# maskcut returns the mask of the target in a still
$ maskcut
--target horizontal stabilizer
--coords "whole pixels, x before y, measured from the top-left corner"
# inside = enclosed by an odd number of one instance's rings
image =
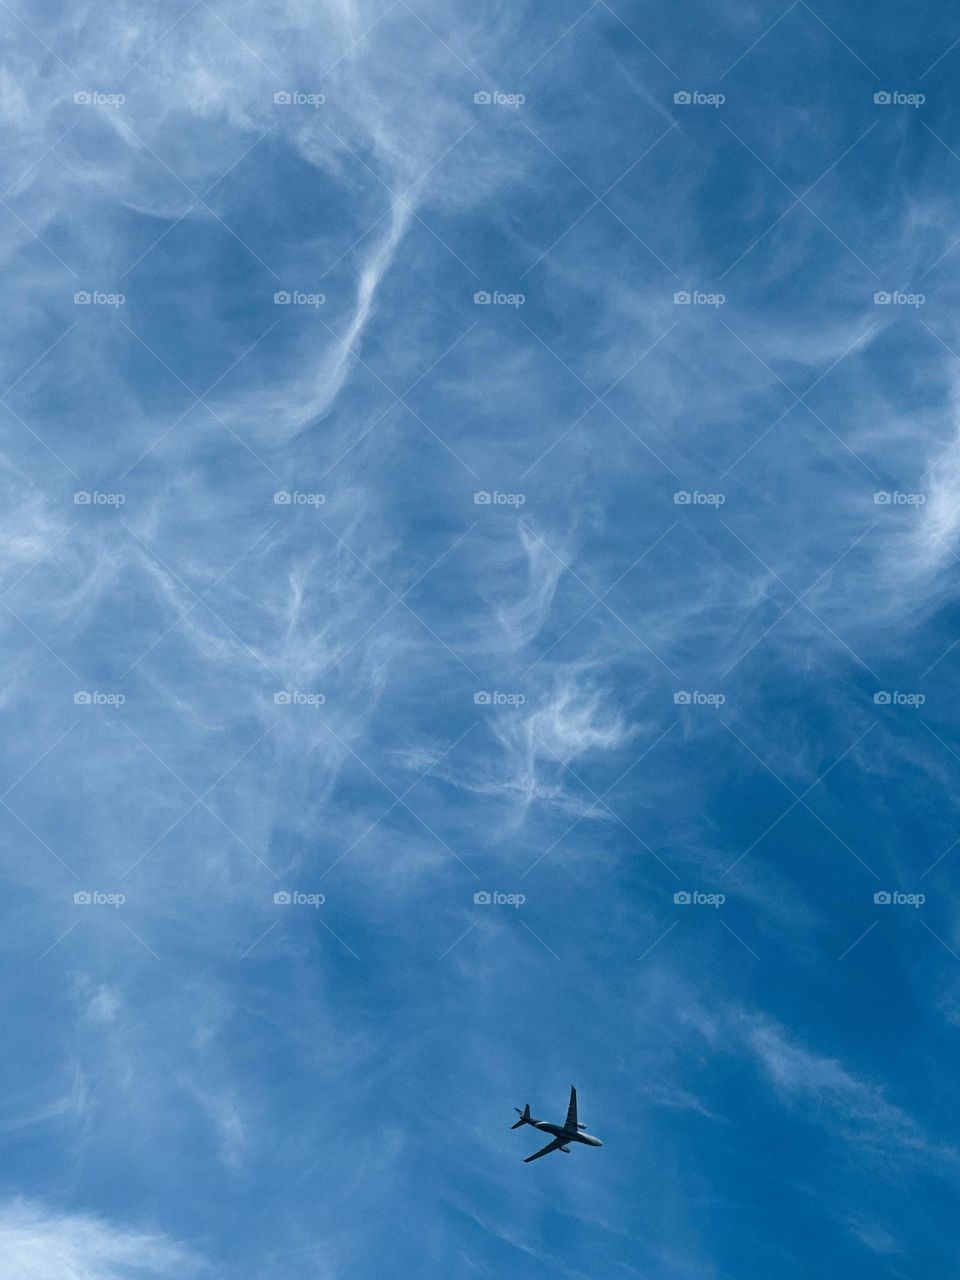
[[[518,1128],[525,1124],[530,1122],[531,1116],[529,1104],[526,1104],[522,1113],[518,1108],[513,1108],[521,1118],[510,1127],[514,1129]]]

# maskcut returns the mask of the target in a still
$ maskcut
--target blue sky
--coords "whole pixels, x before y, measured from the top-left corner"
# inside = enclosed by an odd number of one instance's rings
[[[4,277],[0,587],[3,645],[0,828],[3,836],[0,1247],[10,1279],[362,1280],[389,1275],[735,1280],[954,1276],[960,1158],[955,1061],[960,1043],[960,921],[956,912],[960,455],[957,447],[960,121],[955,94],[960,28],[932,3],[659,6],[615,0],[469,6],[426,0],[208,0],[63,7],[11,1],[0,93],[8,123],[0,222]],[[572,1081],[602,1148],[523,1165],[536,1140],[509,1130],[515,1104],[559,1119]]]

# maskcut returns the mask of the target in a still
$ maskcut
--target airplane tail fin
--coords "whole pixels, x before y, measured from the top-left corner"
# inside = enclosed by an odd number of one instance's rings
[[[517,1108],[513,1108],[521,1118],[516,1123],[511,1126],[511,1129],[515,1129],[520,1127],[524,1124],[530,1122],[531,1114],[529,1104],[526,1104],[522,1112]]]

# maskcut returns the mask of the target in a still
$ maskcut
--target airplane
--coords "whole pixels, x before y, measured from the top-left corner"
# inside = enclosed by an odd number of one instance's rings
[[[597,1138],[585,1132],[586,1126],[578,1122],[576,1089],[572,1085],[566,1118],[562,1126],[535,1119],[531,1115],[528,1103],[522,1112],[517,1108],[513,1108],[521,1117],[510,1129],[517,1129],[526,1123],[541,1131],[554,1135],[552,1142],[525,1159],[523,1163],[528,1163],[556,1150],[570,1153],[569,1143],[575,1142],[599,1148],[604,1144]]]

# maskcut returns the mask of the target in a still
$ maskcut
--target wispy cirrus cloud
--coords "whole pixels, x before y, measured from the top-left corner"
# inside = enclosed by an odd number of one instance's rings
[[[130,1280],[135,1276],[198,1275],[201,1270],[199,1259],[163,1235],[115,1225],[93,1215],[55,1211],[28,1201],[7,1201],[0,1208],[0,1242],[10,1280],[35,1280],[55,1274],[69,1275],[79,1280]]]

